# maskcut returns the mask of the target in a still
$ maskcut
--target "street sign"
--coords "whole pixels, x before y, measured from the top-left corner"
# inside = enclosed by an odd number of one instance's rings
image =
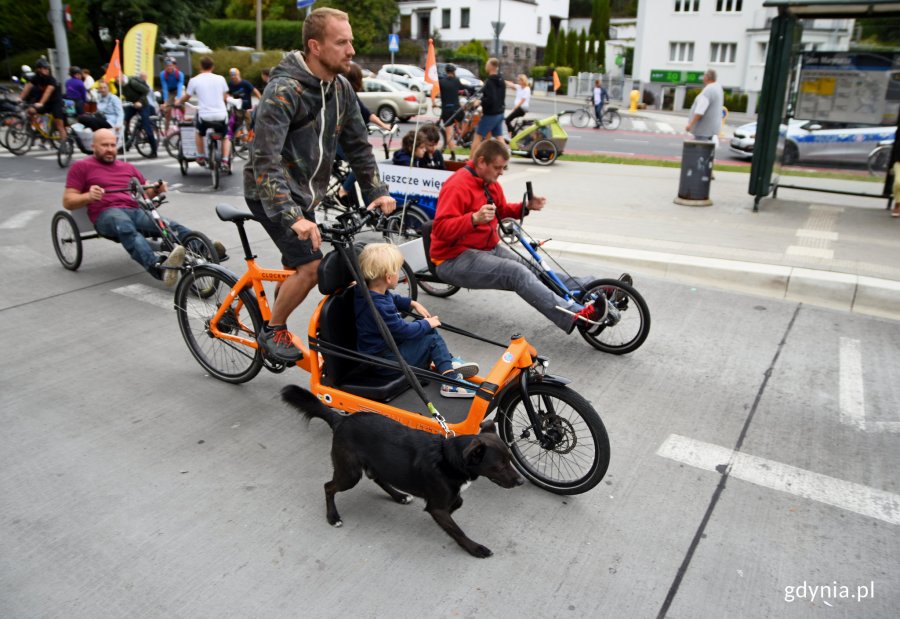
[[[702,84],[704,72],[702,71],[687,71],[685,74],[685,79],[686,83],[691,84]]]
[[[495,36],[499,36],[502,32],[505,26],[505,22],[492,21],[491,23]]]
[[[399,34],[389,34],[388,46],[389,52],[394,53],[399,52]]]
[[[315,0],[296,0],[296,6],[299,10],[300,9],[306,8],[311,6],[314,4]]]
[[[669,70],[651,70],[650,81],[652,82],[675,83],[681,83],[683,80],[683,74],[681,71]]]

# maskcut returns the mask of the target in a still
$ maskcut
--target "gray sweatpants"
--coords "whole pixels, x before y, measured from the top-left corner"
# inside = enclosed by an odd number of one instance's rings
[[[446,283],[469,289],[493,289],[514,291],[523,299],[559,327],[568,333],[572,331],[573,319],[571,315],[559,310],[556,306],[569,307],[572,303],[561,298],[543,284],[528,267],[523,259],[501,245],[497,245],[492,251],[467,250],[454,259],[445,261],[436,267],[437,275]],[[566,278],[563,273],[558,275],[570,289],[583,287],[596,277],[576,278]]]

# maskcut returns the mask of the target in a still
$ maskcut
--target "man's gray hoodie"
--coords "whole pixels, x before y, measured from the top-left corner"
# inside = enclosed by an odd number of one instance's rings
[[[388,188],[381,180],[368,138],[368,131],[359,111],[355,93],[347,80],[341,76],[330,82],[323,81],[311,73],[300,53],[295,51],[287,54],[270,75],[270,80],[258,104],[254,124],[254,136],[250,144],[250,158],[244,172],[244,194],[246,198],[261,201],[267,216],[288,228],[304,213],[310,216],[323,197],[329,183],[337,144],[341,145],[362,189],[366,203],[388,194]]]

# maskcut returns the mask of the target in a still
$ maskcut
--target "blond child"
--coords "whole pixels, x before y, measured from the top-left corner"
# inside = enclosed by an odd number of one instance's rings
[[[438,316],[433,316],[419,303],[408,298],[391,292],[398,285],[399,275],[404,259],[397,246],[385,243],[374,243],[366,246],[359,256],[359,263],[376,308],[384,320],[404,359],[412,366],[429,370],[433,364],[438,372],[458,380],[477,374],[479,368],[476,363],[465,363],[458,357],[452,357],[444,341],[436,329],[441,324]],[[397,360],[382,337],[374,317],[359,288],[355,298],[355,310],[357,329],[357,347],[360,352],[379,356],[389,360]],[[441,388],[441,396],[468,398],[474,397],[474,384],[472,389],[445,384]],[[403,319],[401,312],[413,310],[425,317],[411,322]]]

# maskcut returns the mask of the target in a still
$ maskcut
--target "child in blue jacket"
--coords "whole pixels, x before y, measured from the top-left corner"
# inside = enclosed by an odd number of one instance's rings
[[[431,369],[432,363],[438,372],[459,380],[477,374],[479,368],[477,364],[464,362],[458,357],[452,357],[445,342],[436,329],[441,324],[438,316],[433,316],[418,302],[391,292],[398,285],[399,275],[404,259],[402,253],[395,245],[384,243],[374,243],[366,246],[359,256],[359,263],[375,305],[385,322],[403,357],[410,365],[424,369]],[[370,308],[359,288],[355,298],[355,309],[357,328],[357,347],[360,352],[379,356],[389,360],[397,360],[382,337]],[[474,384],[471,389],[445,384],[441,386],[441,396],[474,398]],[[403,319],[400,311],[414,310],[425,318],[410,322]]]

